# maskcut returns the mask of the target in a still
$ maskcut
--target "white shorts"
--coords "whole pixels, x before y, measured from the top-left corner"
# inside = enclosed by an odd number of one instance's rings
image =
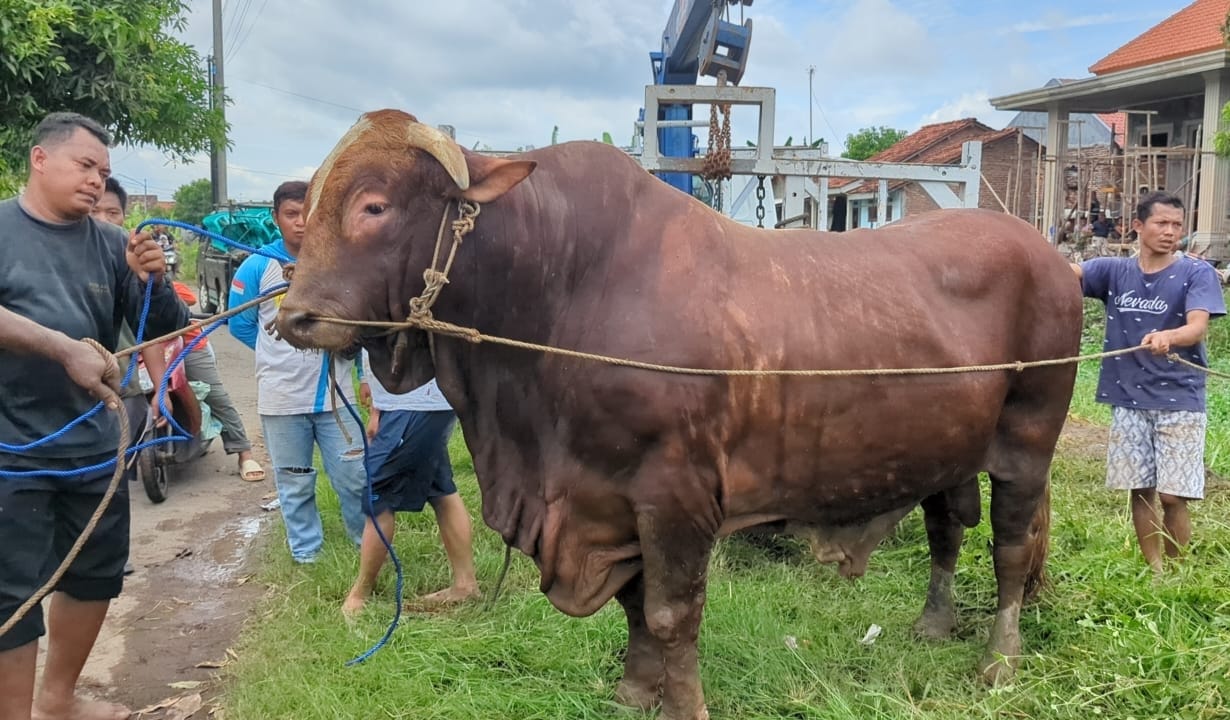
[[[1113,406],[1112,411],[1112,424],[1109,437],[1106,486],[1111,489],[1129,490],[1153,488],[1164,494],[1191,499],[1203,499],[1205,472],[1203,460],[1207,416],[1204,412],[1183,411],[1144,410]]]

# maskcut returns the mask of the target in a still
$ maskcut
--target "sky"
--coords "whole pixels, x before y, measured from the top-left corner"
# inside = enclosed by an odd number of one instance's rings
[[[428,124],[452,124],[462,146],[503,150],[549,145],[556,125],[559,141],[597,139],[609,131],[617,144],[628,145],[651,76],[649,53],[658,49],[674,0],[444,0],[224,0],[223,12],[224,66],[232,146],[228,158],[228,195],[240,202],[268,201],[277,185],[288,179],[307,179],[361,112],[388,107],[406,110]],[[1043,86],[1051,77],[1086,78],[1090,65],[1188,4],[1180,0],[1083,0],[1079,2],[977,0],[758,0],[742,11],[754,24],[743,85],[777,88],[775,140],[825,138],[833,155],[842,152],[846,135],[872,125],[913,131],[927,124],[972,116],[998,129],[1014,114],[994,111],[987,99]],[[180,164],[153,148],[123,146],[112,150],[113,171],[128,190],[169,198],[178,186],[210,175],[207,155]],[[188,0],[187,26],[180,36],[204,57],[212,53],[211,0]],[[756,135],[751,109],[734,109],[732,136],[736,145]]]

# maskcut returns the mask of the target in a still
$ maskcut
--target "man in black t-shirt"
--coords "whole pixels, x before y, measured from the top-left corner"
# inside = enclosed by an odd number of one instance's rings
[[[118,369],[113,355],[122,321],[137,327],[147,286],[152,284],[147,336],[155,336],[186,326],[189,312],[165,279],[162,248],[146,233],[127,235],[119,228],[89,217],[110,173],[107,132],[93,120],[73,113],[52,113],[35,130],[27,188],[21,197],[0,202],[0,444],[23,447],[48,436],[101,400],[118,409]],[[117,414],[107,409],[77,425],[54,441],[21,450],[0,451],[0,594],[0,623],[7,622],[51,575],[98,506],[114,468],[88,469],[114,459],[119,440]],[[37,698],[33,691],[39,638],[45,631],[41,608],[36,606],[0,638],[0,718],[109,720],[129,717],[128,708],[76,697],[76,683],[113,598],[121,591],[129,538],[129,512],[126,482],[51,595],[51,625],[43,681]]]

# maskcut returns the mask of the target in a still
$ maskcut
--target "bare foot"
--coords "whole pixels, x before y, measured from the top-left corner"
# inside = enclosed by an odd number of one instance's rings
[[[54,708],[49,706],[45,703],[35,702],[31,715],[32,720],[127,720],[132,714],[130,709],[119,704],[76,697],[69,706]]]
[[[356,595],[352,593],[347,596],[342,606],[341,611],[343,615],[346,619],[353,619],[364,609],[366,601],[366,597]]]
[[[433,606],[457,604],[480,596],[480,592],[477,586],[454,586],[420,597],[419,603],[426,606]]]

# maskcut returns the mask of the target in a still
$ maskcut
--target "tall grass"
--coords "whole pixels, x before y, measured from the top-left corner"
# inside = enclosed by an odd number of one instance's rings
[[[1102,459],[1085,448],[1065,444],[1053,465],[1054,519],[1049,588],[1022,616],[1024,655],[1015,684],[993,690],[977,682],[973,671],[989,631],[996,597],[987,522],[967,533],[956,578],[959,630],[951,640],[926,643],[909,630],[924,600],[929,561],[921,515],[912,513],[873,556],[866,576],[851,583],[813,561],[800,542],[787,538],[755,543],[735,537],[720,541],[712,565],[701,647],[702,675],[712,717],[745,719],[918,718],[953,720],[969,718],[1223,718],[1230,704],[1230,498],[1218,481],[1195,513],[1194,545],[1186,561],[1155,583],[1137,554],[1123,495],[1104,491]],[[640,718],[611,703],[626,635],[622,612],[615,603],[584,620],[562,616],[537,591],[538,573],[530,561],[516,553],[503,595],[489,611],[480,602],[439,613],[410,612],[388,646],[360,667],[343,665],[379,639],[393,611],[391,577],[386,575],[367,612],[349,627],[338,611],[356,567],[355,553],[343,543],[337,508],[324,483],[322,491],[328,541],[321,564],[293,566],[280,536],[268,545],[262,579],[270,589],[238,648],[239,660],[225,671],[224,709],[229,720],[549,718]],[[431,512],[400,517],[396,546],[405,568],[408,597],[443,587],[449,578]],[[475,555],[483,589],[489,593],[502,560],[502,542],[478,520],[479,499],[469,460],[457,436],[451,446],[459,486],[475,521]],[[858,642],[872,623],[885,629],[872,645]]]

